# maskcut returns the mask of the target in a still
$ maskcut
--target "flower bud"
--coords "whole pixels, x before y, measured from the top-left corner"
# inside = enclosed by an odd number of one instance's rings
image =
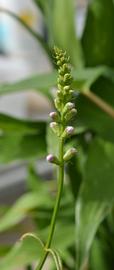
[[[77,151],[75,148],[73,148],[69,149],[65,154],[63,158],[65,160],[63,161],[68,161],[73,157],[76,155]]]
[[[50,118],[54,121],[58,121],[58,116],[57,112],[50,112],[49,117],[50,115]]]
[[[66,105],[64,107],[63,111],[63,115],[64,115],[69,112],[69,111],[75,107],[75,104],[71,102],[70,102],[66,103]]]
[[[57,136],[61,135],[60,134],[60,131],[59,126],[56,122],[51,122],[50,125],[50,127]]]
[[[46,158],[48,162],[53,163],[57,165],[60,165],[60,163],[57,157],[51,154],[49,154]]]
[[[51,130],[52,129],[55,134],[59,135],[59,125],[55,122],[51,122],[50,125]]]
[[[75,108],[75,104],[71,102],[68,102],[66,105],[67,110],[71,110],[71,109]]]
[[[70,126],[67,126],[62,135],[63,138],[66,138],[73,135],[74,133],[74,127]]]
[[[74,108],[68,112],[65,116],[65,119],[68,121],[72,119],[77,113],[77,110]]]
[[[60,91],[63,90],[63,86],[62,85],[58,83],[58,88]]]
[[[66,86],[64,86],[64,91],[66,92],[70,90],[70,86],[68,85]]]
[[[72,76],[68,73],[67,72],[64,76],[64,83],[69,84],[72,82]]]
[[[58,67],[59,66],[61,65],[61,61],[59,59],[57,62]]]
[[[59,90],[57,90],[57,94],[58,98],[61,98],[62,94],[63,93]]]
[[[59,98],[57,98],[53,101],[55,102],[55,107],[56,107],[59,112],[61,108],[61,103]]]

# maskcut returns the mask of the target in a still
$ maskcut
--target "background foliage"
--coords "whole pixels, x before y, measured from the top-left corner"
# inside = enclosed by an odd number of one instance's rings
[[[40,37],[35,33],[19,19],[18,21],[32,34],[35,39],[42,44],[45,53],[49,58],[52,64],[53,70],[50,74],[34,75],[30,78],[12,84],[0,85],[0,94],[4,95],[12,92],[26,90],[31,88],[41,92],[45,96],[52,101],[51,87],[55,86],[57,74],[50,55],[50,52],[54,44],[66,50],[70,56],[73,69],[74,82],[73,86],[76,92],[76,103],[78,111],[76,122],[76,132],[72,139],[71,144],[77,147],[78,151],[78,156],[66,167],[66,178],[64,191],[53,243],[53,247],[60,251],[64,269],[92,270],[96,269],[103,270],[112,270],[114,263],[114,186],[113,182],[114,178],[114,72],[114,37],[113,33],[114,23],[114,4],[113,0],[93,0],[89,1],[84,29],[81,39],[78,38],[75,30],[74,19],[74,0],[50,0],[46,1],[34,0],[36,7],[40,8],[43,15],[45,25],[48,35],[47,41]],[[0,140],[0,158],[1,164],[9,163],[16,160],[27,160],[33,164],[36,159],[44,157],[49,149],[53,149],[55,142],[51,135],[48,131],[46,122],[24,120],[1,114],[0,117],[0,127],[1,131]],[[52,211],[55,199],[56,184],[56,180],[44,181],[36,173],[33,165],[28,167],[29,175],[27,180],[29,193],[24,195],[8,211],[1,209],[0,233],[1,233],[16,227],[25,217],[29,216],[33,218],[35,225],[35,231],[37,235],[41,235],[44,242],[47,236]],[[39,241],[32,235],[26,235],[15,247],[4,249],[0,246],[0,253],[2,257],[0,264],[2,270],[16,269],[17,262],[23,265],[37,261],[39,252],[39,257],[43,249],[39,245]],[[5,11],[10,15],[16,17],[11,12]],[[53,262],[51,266],[55,270]],[[70,144],[68,141],[66,147]]]

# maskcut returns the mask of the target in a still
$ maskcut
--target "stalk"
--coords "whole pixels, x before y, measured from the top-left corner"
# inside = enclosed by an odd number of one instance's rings
[[[74,134],[74,127],[72,126],[68,126],[68,124],[76,114],[75,104],[71,102],[73,100],[73,96],[74,92],[71,88],[72,79],[71,72],[69,64],[69,59],[66,54],[67,53],[55,47],[54,50],[54,55],[56,63],[58,67],[58,88],[54,102],[55,104],[56,110],[55,112],[51,112],[50,115],[52,122],[50,123],[50,127],[59,139],[59,153],[58,157],[52,154],[47,155],[47,160],[48,162],[56,164],[58,167],[58,191],[54,208],[50,226],[50,230],[47,241],[44,247],[44,251],[42,256],[36,269],[37,270],[41,270],[45,262],[49,252],[51,245],[55,228],[57,217],[58,212],[59,210],[63,187],[64,177],[64,163],[69,161],[76,153],[76,149],[75,148],[71,148],[64,154],[64,140]]]
[[[59,210],[61,197],[63,189],[64,177],[64,167],[63,154],[64,140],[62,139],[60,139],[59,148],[59,158],[61,162],[61,165],[59,165],[58,172],[58,193],[56,199],[55,207],[54,208],[52,217],[51,221],[50,230],[47,242],[45,246],[45,251],[40,261],[38,266],[37,266],[36,270],[41,270],[44,264],[46,259],[49,252],[48,249],[50,248],[52,241],[55,228],[57,216]]]

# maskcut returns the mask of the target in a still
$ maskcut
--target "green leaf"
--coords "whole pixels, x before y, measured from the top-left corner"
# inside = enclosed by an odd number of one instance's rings
[[[51,88],[57,84],[57,73],[58,72],[54,71],[51,73],[47,74],[33,75],[29,78],[19,81],[11,83],[0,85],[0,95],[4,95],[5,94],[23,90],[34,89],[50,98],[51,98],[50,88]],[[111,69],[107,69],[106,67],[100,66],[101,67],[90,68],[86,68],[73,70],[72,74],[74,79],[74,80],[73,84],[74,88],[78,88],[78,90],[83,90],[83,88],[88,88],[103,74],[107,76],[112,80],[113,80],[113,70]]]
[[[36,193],[29,193],[24,195],[20,198],[17,201],[1,218],[0,227],[0,232],[6,231],[7,230],[19,223],[28,215],[29,215],[30,211],[43,205],[49,203],[47,204],[52,205],[53,201],[51,197],[50,199],[50,196],[47,196],[47,191],[46,193],[44,189],[44,192]]]
[[[27,186],[29,190],[34,192],[39,191],[39,189],[43,188],[42,187],[44,188],[43,182],[42,184],[43,178],[41,182],[41,178],[36,171],[34,167],[33,163],[30,163],[28,170],[27,185]]]
[[[114,23],[114,5],[113,0],[93,0],[89,2],[87,17],[85,28],[82,39],[82,44],[84,52],[86,64],[87,66],[106,65],[113,66],[114,64],[113,50],[114,46],[114,37],[113,33]]]
[[[77,269],[83,270],[85,266],[88,262],[89,253],[94,237],[99,226],[102,221],[107,214],[114,202],[114,186],[113,182],[114,176],[114,144],[100,140],[96,139],[90,146],[88,156],[85,167],[84,179],[78,199],[76,205],[76,238],[77,260]]]
[[[92,102],[87,98],[81,95],[77,97],[77,108],[78,112],[77,117],[77,122],[79,126],[84,126],[96,133],[100,135],[104,139],[114,142],[114,119],[112,118],[98,107]],[[110,105],[114,108],[114,83],[110,80],[103,77],[100,77],[92,87],[92,91],[99,97]]]
[[[47,127],[46,137],[47,145],[47,149],[48,153],[55,154],[53,155],[58,155],[58,147],[59,139],[56,134],[52,131],[53,130],[49,128],[51,127]]]
[[[43,135],[36,134],[20,135],[10,134],[5,134],[1,136],[0,137],[0,162],[1,164],[8,163],[14,161],[29,160],[37,158],[41,158],[45,156],[46,156],[46,147],[45,134]]]
[[[11,92],[22,91],[30,89],[35,89],[42,93],[43,94],[48,97],[50,97],[50,93],[49,89],[55,84],[57,76],[57,73],[55,72],[51,72],[53,73],[45,74],[40,74],[34,75],[26,79],[20,81],[14,82],[16,83],[11,83],[0,85],[0,94],[3,95]]]
[[[95,81],[101,76],[107,74],[107,76],[108,76],[112,77],[110,79],[114,78],[113,77],[113,75],[111,76],[110,71],[111,73],[111,69],[108,69],[108,75],[107,72],[107,68],[104,66],[98,66],[100,67],[88,68],[84,68],[75,70],[74,69],[72,73],[74,80],[73,84],[74,88],[78,88],[79,91],[83,91],[85,89],[90,89],[90,88]]]
[[[52,21],[53,31],[53,35],[54,45],[55,43],[58,47],[62,48],[67,51],[71,58],[71,62],[72,62],[74,66],[78,67],[82,67],[83,66],[83,62],[82,51],[80,43],[76,35],[75,22],[75,17],[74,0],[54,0],[53,11],[52,15],[53,15]]]
[[[107,251],[108,251],[108,244],[106,247],[106,243],[102,242],[101,239],[100,239],[96,237],[93,243],[91,252],[90,263],[90,269],[97,270],[95,269],[106,270],[111,270],[113,266],[111,268],[110,263],[109,256],[107,255],[109,255]],[[110,250],[110,245],[109,248]]]
[[[26,120],[17,118],[0,113],[0,129],[5,132],[10,132],[22,134],[25,133],[32,133],[37,132],[35,133],[43,134],[45,132],[45,128],[46,126],[45,122],[37,121]]]
[[[28,264],[38,260],[42,255],[43,251],[43,246],[39,238],[32,234],[25,234],[20,240],[20,241],[16,243],[16,244],[11,250],[0,262],[0,269],[5,270],[15,270],[17,266],[18,267],[26,266]]]

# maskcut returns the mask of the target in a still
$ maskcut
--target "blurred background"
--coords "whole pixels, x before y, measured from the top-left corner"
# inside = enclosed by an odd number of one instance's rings
[[[25,239],[21,241],[20,249],[11,247],[26,232],[32,231],[41,236],[42,241],[46,242],[57,190],[56,171],[51,165],[47,164],[45,157],[49,153],[56,154],[58,142],[48,125],[50,112],[52,108],[57,76],[56,67],[52,55],[52,47],[56,45],[66,51],[70,57],[71,69],[73,76],[74,101],[78,111],[76,119],[73,123],[76,133],[65,144],[65,150],[72,146],[77,148],[79,153],[65,166],[65,177],[63,194],[54,237],[54,244],[61,253],[62,262],[65,270],[74,270],[76,265],[78,270],[112,270],[114,265],[114,134],[114,37],[113,33],[114,23],[114,0],[0,0],[0,270],[22,270],[17,268],[17,262],[28,270],[32,269],[28,264],[38,260],[34,244]]]
[[[4,13],[0,13],[0,84],[4,83],[13,82],[31,76],[29,75],[50,71],[52,68],[48,59],[41,46],[15,19]],[[0,112],[23,118],[46,118],[50,110],[50,104],[45,97],[37,93],[31,89],[28,89],[28,91],[24,92],[5,95],[0,97]],[[27,171],[25,163],[15,162],[11,165],[0,166],[0,203],[4,204],[5,203],[11,204],[22,194],[26,191],[26,181]],[[0,0],[0,8],[9,9],[19,16],[31,27],[42,36],[46,41],[47,34],[41,12],[36,7],[32,0]],[[76,30],[80,38],[83,29],[86,11],[87,0],[78,0],[76,8],[77,10],[77,16],[75,20]],[[1,244],[10,243],[15,242],[19,238],[20,234],[10,232],[9,234],[2,234],[0,237]],[[45,162],[41,161],[37,166],[40,173],[48,174],[50,170]],[[30,220],[26,220],[21,229],[23,233],[32,229],[32,225]]]
[[[15,19],[4,13],[0,13],[0,84],[3,83],[11,82],[26,78],[33,74],[41,73],[50,71],[52,68],[47,56],[44,52],[40,44],[18,23]],[[17,117],[32,118],[46,118],[50,110],[50,105],[45,97],[37,93],[31,89],[27,89],[29,90],[25,92],[11,94],[0,97],[0,112],[7,113],[10,115],[13,115]],[[11,202],[24,191],[25,187],[24,182],[26,175],[26,167],[22,164],[16,165],[1,167],[0,172],[0,189],[1,193],[0,197],[0,201],[4,202],[6,199]],[[16,13],[30,26],[37,32],[41,34],[42,37],[47,38],[46,28],[45,27],[43,18],[40,10],[36,9],[36,5],[30,0],[0,0],[0,7],[8,9]],[[74,8],[76,9],[77,15],[75,21],[75,25],[78,36],[81,37],[83,29],[86,14],[87,0],[78,0]],[[6,188],[11,186],[11,193],[9,193],[9,189]],[[42,166],[40,166],[40,167],[42,171]]]

